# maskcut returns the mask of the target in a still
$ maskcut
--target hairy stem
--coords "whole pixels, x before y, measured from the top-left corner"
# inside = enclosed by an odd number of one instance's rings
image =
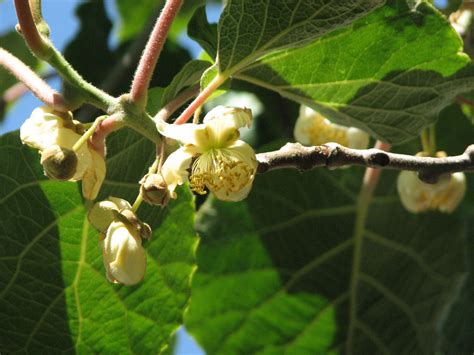
[[[326,167],[331,169],[351,165],[389,169],[418,171],[420,179],[428,183],[435,183],[441,175],[460,171],[469,172],[474,172],[474,145],[468,146],[463,154],[444,158],[414,156],[387,152],[376,148],[362,150],[347,148],[335,143],[330,143],[320,146],[305,147],[298,143],[289,143],[279,150],[271,152],[256,154],[259,164],[257,172],[262,173],[272,170],[284,168],[291,168],[301,170],[310,170],[317,167]]]
[[[28,0],[15,0],[15,6],[20,27],[23,36],[33,54],[39,58],[46,61],[59,72],[62,78],[72,85],[76,89],[83,100],[99,108],[104,111],[109,112],[117,100],[84,80],[80,74],[75,71],[62,55],[52,44],[49,40],[40,34],[34,20]],[[39,5],[38,1],[35,5]]]
[[[30,90],[36,97],[47,105],[58,111],[67,111],[63,96],[50,87],[47,83],[25,64],[13,55],[0,47],[0,65],[4,67]]]
[[[179,95],[164,106],[158,112],[153,119],[154,121],[161,120],[165,121],[180,107],[188,101],[195,97],[199,94],[199,85],[194,85],[182,91]]]
[[[174,19],[178,12],[182,4],[182,0],[167,0],[165,5],[150,35],[150,37],[144,50],[138,66],[131,86],[130,97],[133,102],[138,103],[144,107],[147,99],[147,90],[157,62],[163,47],[170,28]]]
[[[227,80],[228,76],[223,74],[219,74],[214,78],[204,90],[200,92],[200,93],[190,105],[184,110],[180,116],[176,119],[175,124],[181,124],[186,123],[189,119],[200,106],[204,104],[206,100],[210,97],[215,90]]]

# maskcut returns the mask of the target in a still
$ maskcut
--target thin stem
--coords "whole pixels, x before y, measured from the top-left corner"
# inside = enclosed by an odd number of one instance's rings
[[[47,83],[25,64],[13,55],[0,47],[0,65],[4,67],[21,82],[28,87],[36,97],[47,105],[58,111],[68,111],[62,95],[50,87]]]
[[[170,28],[182,4],[182,0],[167,0],[163,9],[151,33],[147,44],[144,50],[135,74],[131,87],[130,95],[133,102],[141,104],[144,107],[146,103],[148,87],[157,62],[160,55]]]
[[[49,51],[49,46],[48,44],[39,32],[36,26],[31,10],[30,5],[28,0],[14,0],[17,15],[19,22],[21,33],[28,45],[32,52],[40,58],[44,59],[47,55]]]
[[[433,156],[434,152],[432,151],[432,147],[430,143],[430,135],[427,128],[425,128],[422,132],[420,136],[422,147],[423,151],[429,155],[429,156]]]
[[[194,85],[184,90],[175,98],[162,107],[153,119],[154,121],[161,120],[165,121],[178,109],[184,104],[188,101],[195,97],[199,94],[199,85]]]
[[[46,61],[56,69],[63,79],[70,83],[73,87],[77,89],[79,95],[87,102],[107,112],[115,105],[117,100],[84,80],[80,74],[75,71],[58,50],[53,45],[49,40],[41,36],[35,24],[28,0],[15,0],[15,5],[21,31],[30,49],[37,57]]]
[[[104,115],[97,118],[95,120],[92,125],[81,137],[73,146],[72,149],[75,152],[77,152],[83,144],[87,142],[92,136],[101,122],[110,116],[108,116]]]
[[[189,119],[200,106],[204,104],[207,99],[211,96],[214,91],[228,79],[228,76],[224,74],[218,74],[209,84],[195,99],[182,113],[176,120],[174,123],[177,124],[181,124],[186,123]]]
[[[435,154],[437,150],[436,137],[436,128],[435,124],[434,124],[429,127],[429,138],[431,151],[434,155]]]
[[[138,209],[143,201],[143,198],[140,192],[139,193],[135,201],[133,204],[132,209],[133,212],[137,212]]]
[[[348,338],[347,343],[347,353],[352,355],[353,347],[354,327],[357,317],[357,285],[359,281],[362,253],[363,239],[366,221],[371,200],[375,189],[379,180],[381,169],[374,169],[370,167],[366,169],[361,188],[357,202],[357,211],[353,234],[354,242],[354,248],[351,274],[350,287]],[[386,150],[390,150],[390,145],[381,141],[377,141],[374,147],[375,149]]]

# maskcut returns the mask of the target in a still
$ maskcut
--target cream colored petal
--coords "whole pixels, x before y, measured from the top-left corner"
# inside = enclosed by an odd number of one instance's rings
[[[142,242],[139,234],[130,227],[121,222],[113,222],[107,230],[106,237],[100,244],[103,254],[104,262],[109,277],[114,281],[127,285],[132,285],[141,281],[145,275],[146,267],[146,252],[142,246]]]
[[[313,125],[313,116],[305,114],[306,108],[305,106],[301,106],[300,113],[298,117],[295,125],[293,134],[296,141],[304,145],[311,145],[311,128]],[[303,110],[303,115],[302,113]]]
[[[256,159],[256,155],[254,149],[247,143],[241,140],[237,140],[232,146],[230,146],[224,150],[232,152],[230,153],[239,157],[237,158],[249,166],[256,171],[258,165],[258,161]]]
[[[369,135],[365,132],[360,129],[353,127],[349,127],[347,131],[347,135],[348,145],[349,148],[358,149],[365,149],[368,147],[369,143]]]
[[[458,206],[463,199],[465,195],[466,189],[466,178],[464,173],[460,172],[455,173],[451,174],[449,185],[446,189],[441,198],[438,208],[441,212],[452,213]]]
[[[245,127],[250,127],[252,122],[252,114],[251,110],[247,108],[243,108],[224,106],[221,105],[214,108],[207,113],[202,122],[207,125],[209,123],[215,120],[220,120],[225,119],[229,121],[228,125],[233,125],[234,128],[237,129]]]
[[[91,156],[91,163],[88,168],[85,172],[82,179],[82,191],[84,198],[90,200],[94,200],[97,196],[103,182],[105,178],[106,172],[106,164],[104,158],[93,149],[89,149]]]
[[[62,126],[61,118],[51,113],[51,110],[46,107],[40,107],[33,110],[31,115],[22,125],[20,129],[20,137],[22,142],[34,148],[41,150],[56,143],[58,131]]]
[[[158,130],[163,136],[174,139],[184,144],[190,144],[197,145],[197,141],[203,139],[206,135],[206,129],[204,125],[193,124],[191,123],[187,123],[179,125],[173,124],[168,124],[162,120],[158,120],[156,125]]]
[[[196,153],[196,148],[193,146],[185,146],[180,148],[168,156],[168,157],[164,163],[161,171],[163,178],[168,186],[170,193],[172,198],[176,198],[176,194],[174,192],[176,186],[181,185],[187,181],[189,175],[188,170],[190,167],[193,157]]]
[[[236,202],[241,201],[247,197],[251,190],[253,184],[249,184],[240,190],[234,192],[223,189],[215,190],[211,192],[219,199],[219,200],[232,202]]]

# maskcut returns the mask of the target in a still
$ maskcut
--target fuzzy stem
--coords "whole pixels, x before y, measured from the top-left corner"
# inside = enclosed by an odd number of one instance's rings
[[[40,77],[25,64],[13,55],[0,47],[0,65],[4,67],[30,90],[36,97],[47,105],[58,111],[67,111],[63,96],[53,89]]]
[[[209,84],[195,99],[182,113],[176,120],[174,123],[177,124],[181,124],[186,123],[193,114],[199,107],[205,103],[205,102],[217,88],[221,85],[227,80],[228,76],[223,74],[218,74]]]
[[[91,126],[81,137],[73,146],[72,149],[76,153],[86,141],[87,142],[92,136],[101,122],[105,120],[105,119],[109,117],[105,115],[97,118],[95,120]]]
[[[165,5],[151,33],[147,44],[144,50],[135,74],[131,87],[130,95],[132,101],[139,104],[144,107],[147,100],[147,93],[150,81],[170,28],[182,4],[182,0],[167,0]]]
[[[33,54],[39,58],[46,61],[59,72],[62,78],[68,82],[77,90],[79,95],[83,97],[83,100],[107,112],[116,104],[116,99],[107,94],[84,80],[80,74],[75,71],[58,50],[53,46],[51,42],[40,34],[35,24],[31,10],[30,5],[28,0],[15,0],[15,5],[21,31],[24,38]]]
[[[184,90],[174,99],[169,102],[164,106],[158,112],[153,119],[154,121],[161,120],[165,121],[180,107],[188,101],[195,97],[199,94],[199,86],[195,85],[188,88]]]

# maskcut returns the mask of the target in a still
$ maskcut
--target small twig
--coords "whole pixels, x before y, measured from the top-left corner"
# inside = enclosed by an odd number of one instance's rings
[[[417,171],[421,180],[430,183],[436,182],[440,175],[461,171],[468,172],[474,172],[474,144],[467,147],[463,154],[444,158],[424,157],[392,153],[377,149],[358,150],[345,147],[335,143],[330,143],[320,146],[305,147],[298,143],[288,143],[278,151],[256,154],[259,164],[257,172],[261,173],[282,168],[291,168],[303,171],[319,167],[326,167],[332,169],[351,165],[378,168]]]
[[[165,5],[150,35],[150,37],[144,50],[135,74],[131,87],[130,95],[133,102],[146,104],[148,86],[154,71],[157,62],[172,23],[180,8],[183,0],[167,0]]]
[[[31,91],[23,82],[18,82],[13,85],[5,91],[0,99],[0,106],[5,105],[9,103],[17,100],[25,94]],[[55,77],[58,74],[51,72],[43,75],[39,77],[45,81]]]
[[[77,90],[79,95],[83,97],[83,101],[87,102],[108,113],[116,103],[116,99],[89,83],[69,64],[63,56],[53,45],[49,40],[40,34],[34,20],[28,0],[15,0],[15,6],[21,32],[28,46],[35,56],[48,62],[52,67],[56,69],[63,79],[69,83]],[[39,1],[36,5],[39,6]]]
[[[63,96],[50,87],[47,83],[25,64],[13,55],[0,47],[0,66],[4,67],[30,90],[40,100],[49,106],[59,111],[67,111]]]
[[[184,90],[175,98],[162,107],[153,119],[156,121],[161,120],[165,121],[180,107],[188,101],[195,97],[199,94],[199,85],[194,85]]]
[[[227,75],[219,74],[210,82],[208,86],[205,87],[195,99],[182,113],[174,122],[176,124],[181,124],[186,123],[189,119],[200,106],[204,104],[206,100],[210,97],[215,90],[227,80]]]

